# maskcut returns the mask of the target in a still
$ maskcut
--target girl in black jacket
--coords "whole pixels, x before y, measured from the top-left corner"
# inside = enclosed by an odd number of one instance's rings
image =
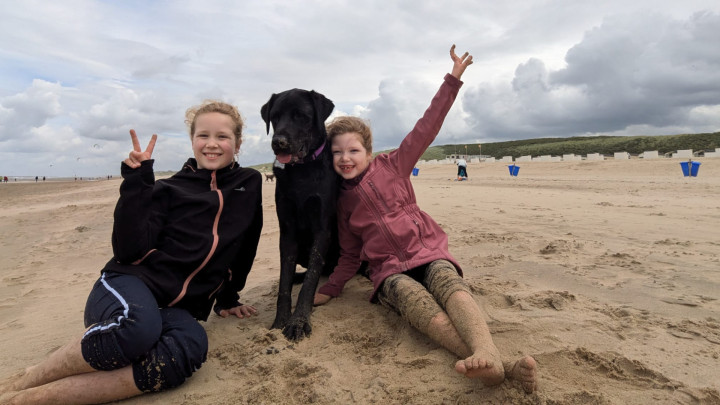
[[[194,157],[189,159],[180,171],[168,179],[155,181],[151,156],[158,136],[153,135],[146,149],[142,150],[134,130],[130,131],[133,149],[120,167],[123,179],[115,212],[112,240],[114,256],[105,266],[88,299],[85,311],[86,331],[72,342],[51,354],[47,359],[0,385],[1,403],[102,403],[178,386],[206,361],[208,347],[207,334],[197,320],[206,320],[212,308],[220,316],[248,317],[257,313],[255,308],[238,302],[238,292],[243,288],[255,256],[262,226],[261,175],[256,170],[240,167],[234,159],[241,145],[243,121],[236,108],[223,102],[207,102],[200,106],[189,109],[186,114]]]

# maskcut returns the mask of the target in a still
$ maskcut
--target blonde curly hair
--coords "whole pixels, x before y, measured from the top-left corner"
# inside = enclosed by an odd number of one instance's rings
[[[242,132],[244,125],[243,119],[238,109],[232,105],[221,101],[213,100],[205,100],[202,104],[188,108],[185,114],[185,122],[189,129],[189,134],[192,141],[195,130],[195,126],[197,117],[202,114],[215,112],[228,115],[232,120],[234,124],[233,132],[235,136],[238,148],[242,142]]]

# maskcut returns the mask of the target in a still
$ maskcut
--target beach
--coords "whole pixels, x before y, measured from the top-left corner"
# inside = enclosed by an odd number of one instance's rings
[[[700,158],[698,177],[683,177],[678,159],[624,160],[519,163],[518,177],[512,177],[505,163],[469,163],[469,181],[455,181],[455,165],[421,164],[412,180],[421,209],[429,213],[449,235],[450,250],[460,264],[477,301],[486,309],[493,340],[506,360],[532,354],[539,366],[539,391],[528,396],[512,380],[491,388],[455,373],[456,357],[412,328],[391,311],[368,301],[373,285],[360,275],[351,280],[340,297],[313,311],[311,336],[299,342],[288,342],[278,330],[269,330],[274,318],[279,272],[278,228],[274,200],[275,182],[263,182],[264,226],[255,262],[240,300],[257,308],[260,315],[249,319],[224,319],[212,314],[205,324],[210,344],[207,362],[182,387],[126,400],[120,404],[418,404],[720,404],[720,158]],[[0,379],[39,361],[82,331],[84,302],[103,265],[113,256],[110,241],[120,178],[90,182],[0,183],[0,280]]]

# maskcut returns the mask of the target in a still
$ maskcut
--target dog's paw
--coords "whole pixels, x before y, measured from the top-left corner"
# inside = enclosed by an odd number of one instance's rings
[[[284,329],[287,323],[288,323],[286,318],[282,317],[276,317],[270,329]]]
[[[310,335],[312,330],[310,323],[307,319],[296,319],[290,321],[283,329],[283,334],[288,340],[295,341],[300,341],[305,337]]]

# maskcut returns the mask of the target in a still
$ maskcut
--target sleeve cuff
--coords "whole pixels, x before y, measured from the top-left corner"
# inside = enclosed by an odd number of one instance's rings
[[[444,78],[444,81],[454,86],[459,88],[460,87],[465,83],[459,79],[458,79],[451,74],[447,73]]]

